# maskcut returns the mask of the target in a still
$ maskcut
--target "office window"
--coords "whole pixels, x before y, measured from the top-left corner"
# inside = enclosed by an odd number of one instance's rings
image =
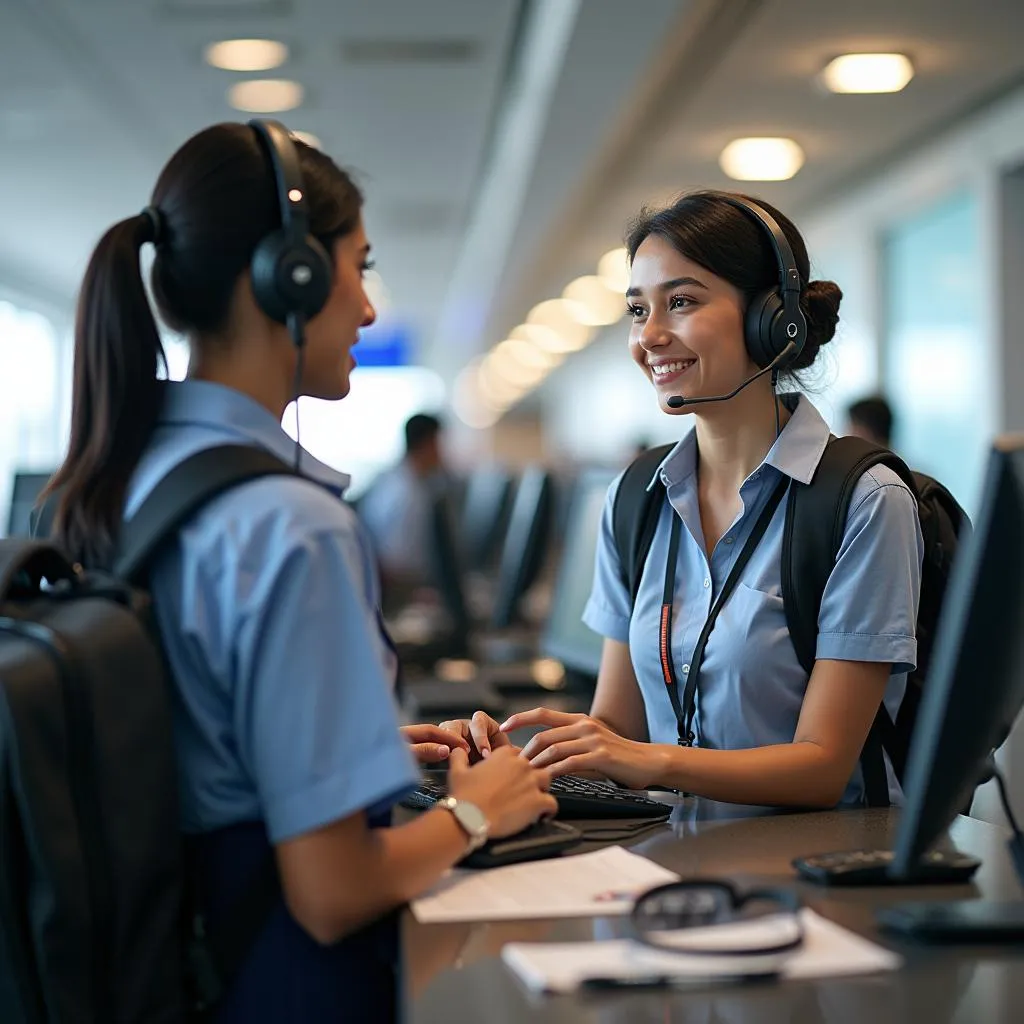
[[[62,442],[58,405],[60,392],[58,339],[53,324],[41,314],[18,307],[9,302],[0,301],[0,533],[5,532],[13,474],[21,469],[51,471],[60,459]]]
[[[985,451],[994,430],[991,415],[996,398],[989,391],[991,353],[986,349],[982,317],[981,249],[978,198],[965,190],[890,228],[883,238],[883,268],[885,295],[884,381],[897,418],[894,446],[910,465],[941,479],[971,514],[976,504]]]

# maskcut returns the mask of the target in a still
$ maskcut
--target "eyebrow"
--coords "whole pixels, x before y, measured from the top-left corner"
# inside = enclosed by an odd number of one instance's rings
[[[685,276],[663,282],[656,286],[654,290],[664,292],[669,291],[681,286],[695,286],[707,291],[707,286],[696,278]],[[625,293],[626,297],[635,297],[642,294],[642,289],[634,287],[630,287]]]

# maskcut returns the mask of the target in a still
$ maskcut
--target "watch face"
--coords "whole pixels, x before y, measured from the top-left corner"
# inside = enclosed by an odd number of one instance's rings
[[[474,836],[486,835],[490,826],[483,813],[476,805],[463,801],[458,801],[453,809],[455,815],[467,832]]]

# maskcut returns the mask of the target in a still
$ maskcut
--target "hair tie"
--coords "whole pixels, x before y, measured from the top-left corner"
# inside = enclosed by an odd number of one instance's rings
[[[141,211],[140,216],[145,218],[147,224],[146,233],[143,240],[150,242],[158,248],[164,239],[164,229],[165,225],[163,216],[157,208],[152,206],[147,206]]]

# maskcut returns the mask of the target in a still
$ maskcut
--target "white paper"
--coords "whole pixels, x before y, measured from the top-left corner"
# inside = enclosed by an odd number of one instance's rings
[[[511,943],[502,948],[502,957],[508,967],[533,991],[573,992],[584,979],[597,977],[623,979],[650,977],[668,977],[712,983],[717,979],[778,969],[785,979],[808,979],[896,970],[903,964],[900,957],[805,908],[800,912],[805,931],[804,944],[792,953],[767,955],[763,957],[701,956],[660,952],[629,940],[564,943]]]
[[[517,864],[486,870],[453,869],[428,894],[412,902],[412,910],[418,921],[428,923],[544,919],[579,916],[601,916],[629,913],[636,895],[651,887],[677,880],[678,875],[617,845],[593,852]]]

